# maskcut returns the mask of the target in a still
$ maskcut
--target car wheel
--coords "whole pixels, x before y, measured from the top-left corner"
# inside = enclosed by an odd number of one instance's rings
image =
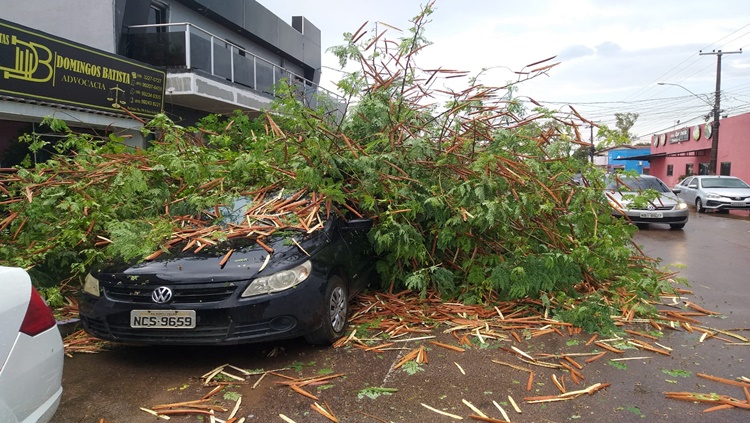
[[[703,206],[702,201],[700,198],[696,198],[695,204],[696,208],[696,211],[699,213],[705,213],[706,211],[706,210]]]
[[[670,228],[675,230],[679,230],[684,228],[685,224],[686,223],[682,223],[678,224],[670,224]]]
[[[334,274],[328,281],[324,302],[323,319],[321,327],[305,336],[306,339],[309,343],[319,345],[331,344],[343,336],[347,326],[348,310],[348,291],[344,279]]]

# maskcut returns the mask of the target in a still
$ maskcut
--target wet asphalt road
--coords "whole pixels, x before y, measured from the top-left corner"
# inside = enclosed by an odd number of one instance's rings
[[[524,396],[555,395],[559,393],[551,381],[551,374],[563,375],[554,369],[536,368],[531,392],[527,391],[527,373],[493,363],[493,359],[524,365],[500,348],[514,345],[528,353],[551,352],[592,352],[592,348],[584,345],[591,335],[547,335],[517,343],[513,341],[496,342],[459,353],[432,346],[428,350],[429,364],[422,365],[412,374],[391,368],[405,353],[404,349],[377,354],[353,348],[336,349],[311,347],[299,341],[215,348],[157,347],[122,346],[110,351],[93,355],[79,354],[65,360],[63,401],[52,423],[122,423],[163,421],[140,411],[139,407],[197,399],[208,391],[199,381],[200,376],[225,362],[246,369],[291,368],[282,373],[295,377],[308,377],[325,374],[345,374],[323,385],[308,387],[308,391],[318,396],[320,404],[327,403],[341,422],[449,422],[455,420],[426,409],[423,404],[467,418],[474,413],[463,403],[464,399],[495,419],[503,418],[494,403],[506,409],[512,422],[630,422],[634,421],[715,422],[750,422],[750,410],[739,409],[702,413],[708,405],[665,399],[664,391],[714,392],[744,399],[743,389],[699,378],[697,372],[732,379],[741,376],[750,377],[750,346],[729,346],[723,341],[709,338],[700,343],[700,333],[668,329],[658,342],[673,349],[670,357],[628,349],[623,357],[650,357],[615,365],[603,359],[585,365],[581,373],[587,378],[578,386],[567,379],[568,391],[599,383],[612,384],[607,389],[568,401],[543,404],[525,404]],[[659,224],[637,232],[635,240],[650,257],[659,258],[689,282],[694,294],[685,298],[723,315],[699,319],[707,326],[720,329],[745,328],[738,333],[750,338],[750,216],[745,212],[730,216],[692,213],[685,229],[677,232]],[[280,413],[297,422],[329,422],[310,407],[314,402],[276,383],[284,379],[268,375],[253,388],[258,378],[248,378],[252,383],[225,388],[225,392],[238,392],[243,398],[238,415],[246,417],[246,422],[283,422]],[[398,389],[395,393],[372,398],[365,396],[379,388]],[[209,422],[193,417],[172,417],[172,422]],[[456,345],[453,338],[435,329],[437,339]],[[221,394],[216,397],[229,406],[235,405],[233,393],[223,400]],[[523,412],[517,415],[508,399],[510,394]],[[412,350],[425,341],[413,341],[403,346]]]

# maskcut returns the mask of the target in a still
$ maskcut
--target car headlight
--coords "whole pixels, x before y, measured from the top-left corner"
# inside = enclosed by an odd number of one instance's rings
[[[100,292],[99,281],[89,273],[85,278],[83,289],[83,291],[87,293],[96,297],[100,297]]]
[[[273,293],[285,290],[295,286],[307,279],[311,272],[312,266],[310,260],[292,269],[282,271],[266,276],[258,278],[252,281],[242,294],[241,297],[247,297]]]
[[[721,198],[721,195],[713,193],[708,193],[706,198],[719,199]]]
[[[683,210],[688,208],[688,207],[687,203],[683,202],[679,202],[676,207],[677,210]]]

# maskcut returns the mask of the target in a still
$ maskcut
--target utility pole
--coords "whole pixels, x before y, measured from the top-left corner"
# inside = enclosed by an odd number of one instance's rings
[[[733,54],[742,53],[741,49],[738,51],[726,52],[722,52],[722,50],[716,50],[704,53],[700,50],[699,55],[717,55],[716,85],[715,92],[715,100],[713,109],[712,140],[712,144],[710,153],[709,174],[713,175],[717,175],[717,164],[719,132],[720,106],[721,74],[721,59],[723,54]]]

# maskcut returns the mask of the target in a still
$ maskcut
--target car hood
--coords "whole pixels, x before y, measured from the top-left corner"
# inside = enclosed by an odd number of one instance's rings
[[[173,252],[162,254],[154,260],[137,263],[107,263],[92,270],[92,275],[103,282],[152,283],[186,283],[227,282],[251,279],[260,273],[269,274],[292,266],[305,260],[309,255],[313,257],[319,249],[328,242],[328,236],[322,231],[317,231],[305,239],[295,238],[300,246],[291,241],[291,236],[276,236],[262,241],[274,251],[269,258],[269,252],[251,239],[239,239],[227,241],[203,249],[196,253],[193,248],[181,252],[185,244],[178,244],[172,248]],[[224,259],[231,250],[231,255]]]
[[[670,192],[668,193],[665,192],[661,193],[659,199],[653,201],[656,206],[676,206],[677,204],[682,202],[674,193]],[[619,203],[624,206],[629,204],[633,201],[629,200],[623,200],[623,196],[628,195],[638,195],[638,192],[614,191],[610,190],[606,190],[605,193],[608,199],[616,200]]]

